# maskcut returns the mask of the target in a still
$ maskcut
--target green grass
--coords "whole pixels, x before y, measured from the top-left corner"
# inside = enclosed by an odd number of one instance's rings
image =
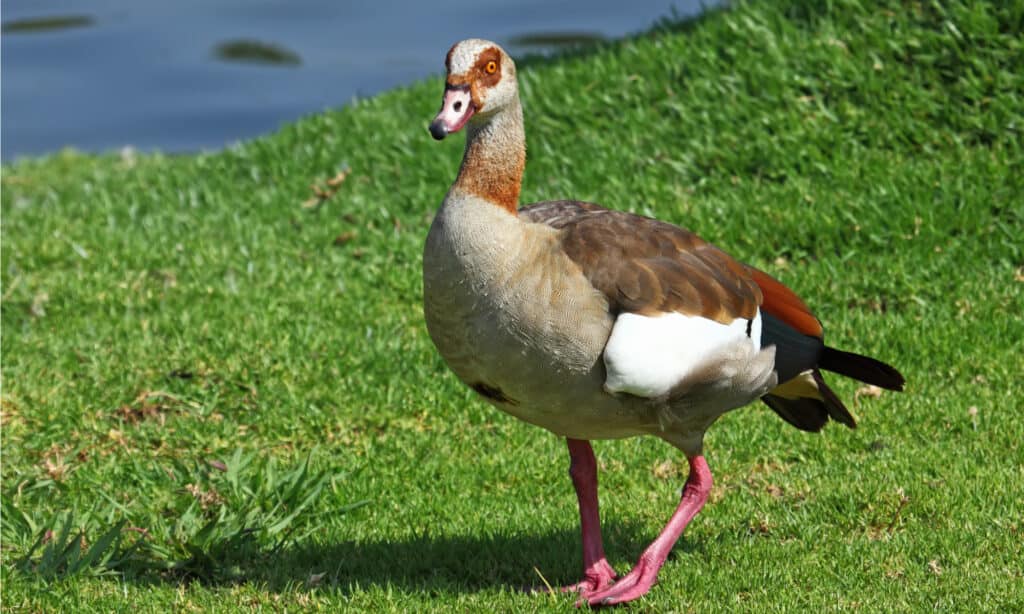
[[[427,226],[457,169],[462,139],[433,143],[424,129],[440,101],[441,81],[435,78],[284,127],[280,132],[221,152],[186,156],[92,156],[67,152],[2,168],[2,580],[4,609],[38,611],[292,610],[475,611],[571,610],[572,598],[522,595],[519,587],[578,580],[578,527],[563,442],[483,405],[446,370],[426,335],[421,313],[420,253]],[[686,532],[641,611],[1014,610],[1023,609],[1024,341],[1024,8],[1020,3],[779,0],[748,5],[564,57],[520,64],[529,151],[523,201],[573,197],[661,217],[689,227],[748,262],[771,271],[807,298],[825,323],[830,344],[887,359],[908,377],[906,394],[856,395],[856,383],[831,379],[861,419],[857,431],[832,426],[819,436],[797,432],[760,406],[729,414],[710,431],[705,449],[717,483],[710,504]],[[624,571],[673,510],[685,473],[685,459],[658,440],[597,442],[606,545],[613,564]],[[345,166],[352,174],[320,206],[304,207],[312,183],[322,184]]]

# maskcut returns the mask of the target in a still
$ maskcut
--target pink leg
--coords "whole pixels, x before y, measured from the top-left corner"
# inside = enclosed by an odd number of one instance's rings
[[[590,442],[583,440],[567,439],[571,462],[569,473],[576,491],[579,505],[582,539],[584,579],[574,585],[564,587],[562,591],[579,591],[584,598],[597,591],[601,591],[609,587],[617,575],[606,559],[603,547],[600,527],[597,488],[597,470],[596,461]]]
[[[670,551],[690,521],[703,508],[712,486],[712,476],[704,457],[699,455],[689,459],[690,471],[679,505],[663,530],[641,555],[637,564],[629,573],[609,588],[585,596],[585,600],[591,605],[610,605],[630,601],[644,595],[655,582],[659,570],[664,563]]]

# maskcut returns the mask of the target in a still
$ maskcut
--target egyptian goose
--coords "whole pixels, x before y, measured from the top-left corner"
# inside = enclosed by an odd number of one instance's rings
[[[578,590],[584,603],[606,605],[634,600],[649,591],[671,548],[707,499],[713,479],[702,453],[703,433],[721,414],[759,399],[799,430],[819,431],[830,418],[852,428],[855,420],[822,379],[821,368],[892,390],[902,390],[904,379],[897,370],[881,361],[824,346],[820,323],[796,294],[762,271],[741,263],[689,231],[661,221],[568,199],[518,207],[525,157],[525,139],[514,62],[496,43],[472,38],[453,45],[446,58],[447,77],[442,106],[428,130],[438,140],[465,127],[467,136],[462,165],[429,230],[424,251],[424,313],[430,336],[447,364],[462,381],[500,410],[566,438],[570,456],[570,475],[578,497],[582,534],[584,579],[565,590]],[[689,474],[678,506],[661,533],[643,553],[634,569],[620,579],[606,559],[600,533],[595,459],[589,440],[635,436],[653,434],[680,449],[689,461]]]

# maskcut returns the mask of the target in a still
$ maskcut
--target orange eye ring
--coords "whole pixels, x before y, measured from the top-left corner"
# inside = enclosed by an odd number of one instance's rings
[[[486,62],[488,63],[485,66],[485,71],[489,74],[494,74],[497,70],[497,64],[494,60]]]

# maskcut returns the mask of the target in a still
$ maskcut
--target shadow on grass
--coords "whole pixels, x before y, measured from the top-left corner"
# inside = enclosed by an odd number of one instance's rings
[[[345,595],[375,587],[387,587],[438,594],[446,594],[494,589],[522,590],[543,589],[545,580],[554,587],[575,583],[581,576],[580,540],[577,528],[568,529],[528,535],[449,536],[349,541],[326,544],[298,544],[273,552],[264,551],[234,564],[226,573],[208,577],[164,575],[148,573],[125,578],[136,583],[155,584],[199,582],[210,587],[249,583],[260,584],[273,593],[316,587],[321,590]],[[612,560],[632,563],[655,535],[647,525],[612,523],[605,530],[605,544]],[[668,561],[682,553],[704,552],[704,544],[687,539],[684,534]],[[621,563],[619,573],[629,571]]]

